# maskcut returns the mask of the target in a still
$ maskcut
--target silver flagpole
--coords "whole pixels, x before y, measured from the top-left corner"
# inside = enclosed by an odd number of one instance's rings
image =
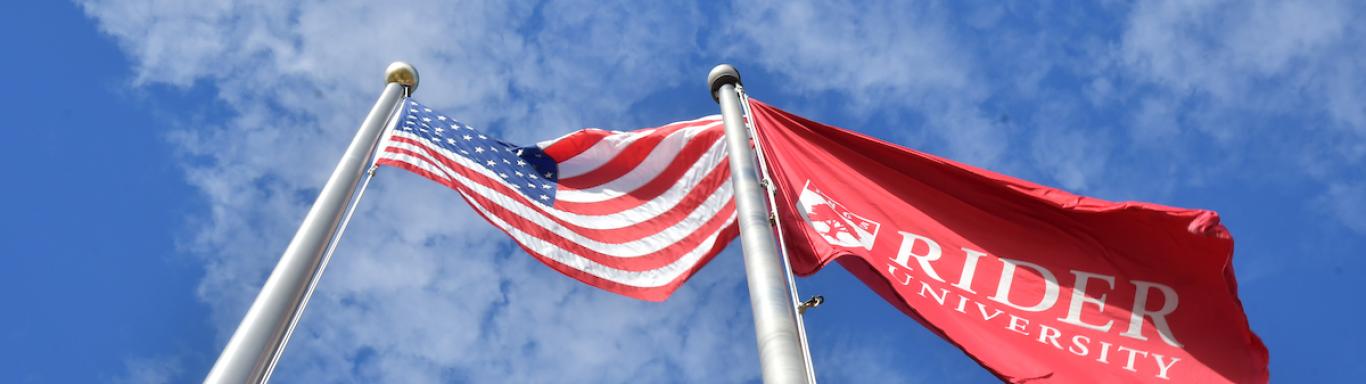
[[[771,202],[776,201],[776,190],[769,172],[769,164],[765,158],[763,142],[756,132],[757,128],[752,111],[749,98],[742,85],[738,85],[737,89],[745,119],[748,133],[753,142],[758,163],[759,177],[766,182],[762,183],[770,206],[771,222],[774,226],[784,271],[791,294],[794,299],[800,300],[795,283],[787,250],[782,227],[779,222],[778,207]],[[798,304],[798,319],[797,323],[808,376],[814,379],[815,375],[804,326],[805,310],[815,308],[825,301],[821,295],[814,296],[808,301]]]
[[[315,201],[283,255],[206,378],[205,384],[263,383],[267,381],[327,262],[329,245],[333,243],[362,178],[371,165],[371,160],[390,116],[406,95],[411,93],[418,84],[417,70],[407,63],[395,62],[386,69],[387,84]]]
[[[741,83],[738,71],[732,66],[723,64],[715,67],[708,75],[709,89],[721,107],[741,237],[762,373],[765,383],[814,383],[802,339],[797,309],[785,263],[777,251],[769,218],[765,191],[760,184],[736,86]]]

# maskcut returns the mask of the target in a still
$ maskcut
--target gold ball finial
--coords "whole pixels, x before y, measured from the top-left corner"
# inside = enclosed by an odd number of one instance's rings
[[[419,78],[416,68],[406,62],[396,61],[389,65],[386,71],[386,83],[397,83],[406,86],[408,94],[412,94],[418,86]]]

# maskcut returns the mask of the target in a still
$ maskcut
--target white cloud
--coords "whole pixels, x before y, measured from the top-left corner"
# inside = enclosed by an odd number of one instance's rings
[[[1071,190],[1089,190],[1090,184],[1108,166],[1108,154],[1111,149],[1111,144],[1104,136],[1088,134],[1103,127],[1070,127],[1059,122],[1067,120],[1052,120],[1051,118],[1066,112],[1055,110],[1045,114],[1043,118],[1036,124],[1035,132],[1030,143],[1031,156],[1038,168],[1052,179],[1061,183],[1061,187]]]
[[[951,157],[978,165],[999,165],[1007,146],[1006,135],[977,106],[986,96],[986,88],[974,68],[974,57],[957,48],[961,43],[944,23],[947,13],[934,4],[893,2],[877,2],[852,6],[821,2],[750,2],[736,10],[736,20],[729,24],[737,38],[735,53],[751,59],[790,80],[782,84],[788,89],[806,93],[834,92],[840,95],[858,115],[869,115],[879,111],[911,109],[931,127],[933,136],[943,140]],[[895,137],[905,134],[893,129]]]
[[[125,360],[126,371],[123,375],[113,378],[111,382],[117,384],[163,384],[176,382],[175,378],[183,373],[179,362],[173,358],[149,358],[135,357]]]
[[[1248,99],[1247,92],[1260,88],[1257,82],[1266,80],[1283,81],[1287,87],[1322,87],[1324,79],[1300,75],[1351,57],[1344,52],[1341,56],[1333,51],[1358,43],[1348,33],[1351,10],[1343,2],[1322,2],[1313,4],[1290,2],[1163,1],[1138,5],[1132,15],[1122,42],[1122,58],[1141,76],[1173,88],[1178,92],[1205,92],[1220,101],[1229,102]]]
[[[1333,182],[1328,185],[1326,192],[1319,199],[1320,208],[1344,223],[1347,228],[1360,234],[1366,235],[1366,217],[1361,214],[1366,211],[1366,183],[1358,182]]]
[[[884,362],[890,357],[896,356],[894,346],[886,344],[891,340],[885,340],[876,345],[867,345],[855,340],[843,339],[837,334],[836,340],[829,348],[813,351],[813,364],[821,368],[816,372],[819,379],[823,381],[857,383],[897,383],[930,382],[929,375],[925,374],[911,375],[903,371],[890,369]],[[934,359],[925,359],[925,361],[914,361],[904,364],[927,368],[934,368],[929,361]]]
[[[1266,120],[1289,115],[1323,115],[1326,119],[1309,123],[1341,131],[1358,139],[1366,138],[1366,64],[1357,59],[1366,48],[1366,29],[1353,22],[1361,12],[1346,2],[1332,1],[1311,3],[1258,1],[1245,2],[1201,1],[1182,2],[1164,1],[1141,4],[1135,7],[1121,41],[1119,54],[1124,67],[1137,78],[1155,85],[1172,106],[1206,104],[1202,114],[1240,114],[1260,117]],[[1266,123],[1229,124],[1224,116],[1225,123],[1200,124],[1195,127],[1217,137],[1249,134]]]
[[[1142,101],[1133,113],[1133,121],[1130,122],[1131,132],[1130,137],[1138,144],[1157,147],[1173,145],[1181,131],[1181,124],[1178,119],[1177,113],[1174,109],[1178,106],[1170,104],[1168,99],[1148,98]]]
[[[1335,179],[1358,172],[1366,161],[1366,62],[1359,60],[1366,51],[1366,28],[1352,21],[1362,18],[1361,8],[1342,1],[1294,2],[1160,1],[1135,6],[1117,49],[1122,69],[1152,91],[1133,115],[1132,126],[1136,138],[1164,143],[1182,159],[1181,151],[1214,152],[1213,160],[1192,169],[1190,173],[1290,179],[1307,176],[1325,189],[1328,200],[1343,189]],[[1173,145],[1171,138],[1189,129],[1213,140],[1193,147],[1191,136],[1181,139],[1188,145]],[[1342,224],[1354,228],[1359,225],[1343,216]],[[1282,154],[1265,161],[1268,154]]]

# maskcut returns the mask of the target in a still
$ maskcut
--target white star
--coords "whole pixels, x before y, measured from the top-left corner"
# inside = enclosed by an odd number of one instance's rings
[[[518,171],[513,172],[520,177],[525,175],[523,173],[519,171]]]
[[[542,200],[548,200],[548,196],[546,195],[540,195],[540,197],[538,197]]]
[[[550,189],[552,188],[551,184],[545,184],[540,188],[545,189]]]
[[[538,187],[535,184],[531,183],[527,183],[527,187],[534,188]]]
[[[524,166],[527,164],[526,162],[522,160],[519,160],[515,163],[520,166]],[[519,150],[519,154],[520,156],[520,152]]]
[[[475,152],[479,153],[483,153],[485,151],[483,147],[476,147],[475,150]]]
[[[486,136],[481,134],[477,136],[481,139],[487,139],[487,137]]]
[[[443,115],[439,115],[437,118],[439,119],[437,120],[441,120],[443,121],[447,119],[447,117]]]
[[[494,161],[490,160],[485,163],[489,166],[494,166],[497,164]]]
[[[511,162],[510,161],[506,159],[502,159],[502,162],[505,164],[511,164]]]
[[[538,179],[538,177],[536,175],[532,174],[530,174],[529,177],[534,180]]]
[[[469,155],[469,151],[465,150],[464,150],[463,149],[459,151],[463,154]]]
[[[424,117],[421,119],[426,122],[430,122],[431,120],[430,118]]]
[[[462,138],[467,141],[472,139],[472,136],[470,135],[464,135]]]
[[[543,175],[547,178],[553,178],[554,176],[553,172],[548,172]]]
[[[514,185],[510,186],[515,189],[520,189],[520,186]]]
[[[500,171],[499,176],[503,178],[508,178],[509,176],[505,173],[501,173]]]
[[[452,144],[456,143],[455,142],[455,140],[450,138],[446,138],[447,143]]]
[[[424,111],[430,113],[434,111],[429,108],[424,108]]]

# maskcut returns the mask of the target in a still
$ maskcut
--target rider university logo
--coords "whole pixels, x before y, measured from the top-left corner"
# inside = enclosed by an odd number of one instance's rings
[[[851,212],[842,205],[812,186],[809,179],[804,186],[799,197],[798,210],[806,222],[825,240],[832,245],[845,247],[856,248],[860,247],[868,250],[872,249],[880,224]]]

